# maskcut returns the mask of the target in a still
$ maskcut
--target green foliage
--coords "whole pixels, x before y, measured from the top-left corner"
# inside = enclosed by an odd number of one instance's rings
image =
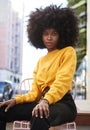
[[[86,9],[87,5],[85,4],[82,5],[75,9],[75,11],[77,15],[78,17],[79,15],[80,21],[80,26],[79,24],[80,30],[80,36],[79,41],[76,45],[77,60],[77,69],[78,67],[81,62],[83,58],[86,54],[86,44],[87,46],[86,41],[87,43],[86,38],[86,32],[87,34],[86,29],[86,24],[87,20],[86,13]],[[68,6],[72,7],[73,6],[83,0],[67,0],[68,2]]]
[[[71,6],[81,1],[82,0],[67,0],[68,2],[68,6]]]

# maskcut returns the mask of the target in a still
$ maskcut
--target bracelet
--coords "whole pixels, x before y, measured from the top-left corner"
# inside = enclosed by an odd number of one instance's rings
[[[46,102],[49,106],[49,103],[47,99],[41,99],[45,101],[45,104]]]

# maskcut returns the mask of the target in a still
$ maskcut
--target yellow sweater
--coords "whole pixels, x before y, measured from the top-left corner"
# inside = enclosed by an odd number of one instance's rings
[[[76,53],[74,48],[70,46],[65,48],[58,50],[60,49],[57,49],[51,52],[48,52],[47,55],[44,56],[40,58],[34,71],[33,79],[34,78],[32,85],[32,90],[26,94],[22,95],[19,95],[15,97],[17,105],[19,103],[29,102],[38,101],[40,99],[42,92],[45,88],[45,87],[49,86],[50,87],[49,91],[45,94],[44,99],[47,99],[51,105],[52,104],[53,104],[62,98],[66,93],[72,89],[72,82],[74,74],[76,67]]]

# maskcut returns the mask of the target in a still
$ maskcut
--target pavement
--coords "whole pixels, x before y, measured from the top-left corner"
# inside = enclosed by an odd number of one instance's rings
[[[77,126],[77,130],[90,130],[90,126]],[[14,123],[7,123],[7,125],[6,130],[13,130],[13,126],[12,128],[13,124]]]
[[[12,128],[13,124],[14,123],[7,123],[7,125],[6,130],[13,130],[13,126]]]

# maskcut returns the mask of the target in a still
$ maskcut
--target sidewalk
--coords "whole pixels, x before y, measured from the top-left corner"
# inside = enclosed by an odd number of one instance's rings
[[[14,123],[7,123],[7,125],[6,130],[12,130],[13,129],[12,124]]]
[[[90,126],[77,126],[77,130],[90,130]],[[7,127],[6,130],[13,130],[12,125],[12,123],[7,123]]]

